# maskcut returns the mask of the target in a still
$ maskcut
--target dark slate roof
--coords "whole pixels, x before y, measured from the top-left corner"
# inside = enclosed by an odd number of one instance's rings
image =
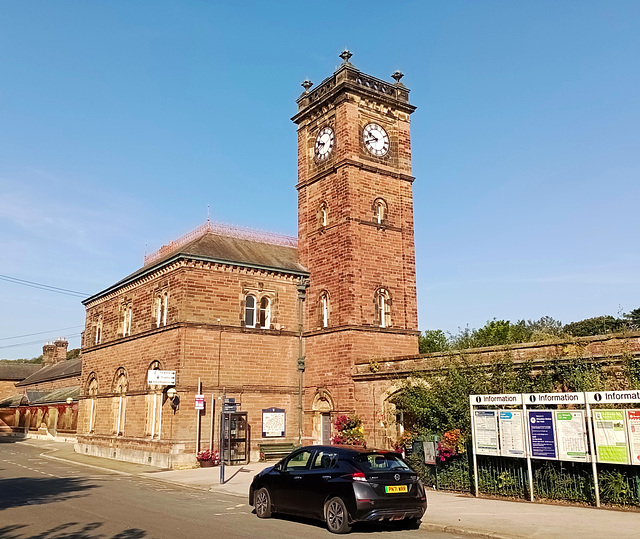
[[[70,397],[75,401],[79,400],[80,390],[80,386],[70,386],[47,391],[33,391],[27,390],[23,393],[13,395],[0,401],[0,408],[47,404],[64,403]]]
[[[178,259],[184,258],[222,263],[254,268],[279,271],[286,273],[303,276],[307,276],[310,272],[298,263],[298,251],[296,247],[276,244],[249,239],[222,235],[210,232],[206,232],[195,239],[178,247],[164,256],[131,274],[107,289],[84,300],[84,304],[115,290],[128,283]]]
[[[80,375],[82,367],[82,356],[73,359],[61,361],[55,364],[44,367],[20,382],[16,384],[17,387],[30,385],[31,384],[62,379]]]
[[[26,378],[42,368],[42,365],[38,364],[14,363],[16,364],[4,363],[0,363],[0,380],[11,380],[20,381]]]

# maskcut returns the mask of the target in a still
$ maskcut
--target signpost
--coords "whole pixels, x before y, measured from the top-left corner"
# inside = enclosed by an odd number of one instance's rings
[[[203,394],[196,394],[195,397],[195,410],[204,410],[205,408],[205,395]]]

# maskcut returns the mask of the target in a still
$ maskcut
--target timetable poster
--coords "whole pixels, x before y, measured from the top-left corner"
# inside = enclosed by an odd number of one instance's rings
[[[595,443],[597,452],[598,462],[620,464],[629,464],[629,459],[625,423],[625,414],[623,410],[593,410],[593,414],[595,437]]]
[[[531,458],[553,459],[557,459],[557,457],[553,419],[553,414],[551,410],[528,411],[528,425],[530,437],[531,453]]]
[[[558,458],[561,460],[583,462],[587,462],[587,451],[584,412],[581,410],[577,411],[555,411]]]
[[[626,414],[630,449],[631,451],[631,464],[640,465],[640,410],[626,410]]]
[[[498,443],[497,410],[474,410],[474,422],[475,430],[474,434],[476,453],[478,454],[499,456]]]
[[[523,422],[523,415],[522,411],[499,411],[499,425],[501,456],[521,457],[525,457],[525,448]]]

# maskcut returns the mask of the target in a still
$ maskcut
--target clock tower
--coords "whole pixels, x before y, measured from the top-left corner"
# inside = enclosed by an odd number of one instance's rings
[[[416,108],[409,103],[409,91],[400,81],[403,75],[397,70],[392,76],[396,82],[387,82],[362,73],[350,63],[351,52],[345,50],[340,56],[343,62],[333,74],[314,88],[309,80],[303,83],[304,91],[297,101],[298,113],[291,119],[298,125],[298,178],[299,260],[311,273],[305,302],[304,337],[306,368],[304,375],[304,442],[329,442],[332,421],[337,413],[366,415],[357,404],[351,372],[355,360],[369,359],[373,367],[377,359],[418,354],[417,312],[411,163],[410,116]]]

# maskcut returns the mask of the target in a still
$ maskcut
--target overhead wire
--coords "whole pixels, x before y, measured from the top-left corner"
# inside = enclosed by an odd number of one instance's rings
[[[51,292],[78,297],[86,298],[90,294],[67,289],[34,282],[5,275],[0,275],[0,279],[5,281]]]
[[[9,340],[27,337],[46,334],[53,334],[57,332],[65,331],[71,329],[75,329],[84,327],[84,325],[73,326],[69,327],[46,331],[33,333],[10,337],[0,337],[0,341]]]
[[[35,340],[37,341],[32,341],[28,342],[18,343],[7,345],[0,346],[0,349],[16,348],[24,346],[32,345],[37,344],[42,344],[42,340]],[[82,333],[77,333],[75,334],[69,335],[69,338],[79,337]]]

